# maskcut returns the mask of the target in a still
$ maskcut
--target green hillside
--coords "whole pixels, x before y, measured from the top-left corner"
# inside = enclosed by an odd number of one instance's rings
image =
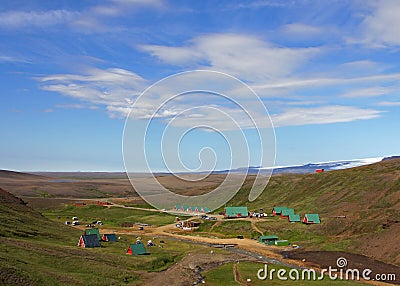
[[[387,262],[400,264],[400,251],[389,246],[386,239],[391,238],[391,245],[398,245],[400,232],[400,182],[400,159],[394,159],[350,169],[302,175],[274,175],[263,193],[254,202],[247,202],[249,188],[244,188],[226,205],[247,205],[251,211],[261,209],[270,214],[273,207],[282,205],[293,208],[298,214],[311,213],[320,213],[322,225],[307,226],[285,223],[281,221],[268,220],[262,223],[258,223],[258,227],[267,232],[278,232],[295,239],[300,243],[306,243],[312,241],[308,247],[319,249],[349,250],[372,256]],[[346,216],[346,218],[335,218],[338,216]]]
[[[149,255],[138,257],[125,255],[127,246],[134,241],[135,237],[124,236],[118,243],[103,243],[101,248],[85,249],[77,247],[77,242],[82,232],[75,229],[50,220],[26,206],[23,202],[0,188],[0,285],[115,285],[128,284],[133,285],[140,284],[140,276],[143,271],[156,271],[164,269],[179,260],[188,249],[193,246],[167,240],[164,248],[152,248]]]

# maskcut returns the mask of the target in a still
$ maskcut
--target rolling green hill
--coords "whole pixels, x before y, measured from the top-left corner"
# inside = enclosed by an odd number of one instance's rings
[[[135,285],[140,284],[140,276],[142,272],[162,270],[182,257],[184,252],[188,250],[189,245],[170,241],[162,248],[151,248],[151,255],[138,257],[125,255],[127,246],[134,241],[135,237],[123,236],[119,242],[113,243],[104,243],[101,248],[83,249],[76,246],[82,232],[78,230],[50,220],[28,207],[23,202],[4,190],[0,189],[0,285]]]
[[[293,208],[298,214],[311,213],[319,213],[323,224],[316,226],[299,226],[287,223],[260,223],[260,227],[267,232],[278,232],[292,237],[300,243],[307,243],[307,239],[313,241],[308,247],[317,249],[322,248],[330,249],[347,250],[360,253],[391,263],[400,264],[400,249],[392,246],[400,244],[400,190],[400,159],[392,159],[369,165],[349,169],[303,175],[274,175],[263,193],[253,203],[247,200],[249,189],[243,187],[227,205],[247,205],[250,210],[257,210],[261,208],[266,212],[270,213],[273,207],[282,205]],[[336,218],[336,216],[346,216],[346,218]],[[294,235],[295,232],[299,232],[299,236]]]

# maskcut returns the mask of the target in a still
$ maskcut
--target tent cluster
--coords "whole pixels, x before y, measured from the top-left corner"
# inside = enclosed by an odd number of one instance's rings
[[[203,213],[203,214],[211,212],[211,211],[212,210],[207,207],[190,206],[180,205],[175,205],[173,209],[173,211],[177,212],[181,212],[198,214]]]
[[[321,222],[318,214],[305,214],[302,221],[300,218],[300,215],[295,213],[294,209],[285,207],[275,206],[272,211],[273,216],[279,216],[284,219],[288,219],[289,222],[293,223],[297,222],[301,222],[301,221],[306,224],[320,224]]]
[[[86,229],[84,234],[80,236],[79,243],[78,241],[78,246],[85,248],[92,248],[101,246],[100,242],[117,242],[118,240],[116,234],[112,233],[106,233],[101,236],[98,228],[94,228],[92,229]],[[145,245],[141,242],[141,238],[139,236],[135,244],[130,244],[125,254],[132,255],[143,255],[147,254]],[[157,245],[151,240],[147,240],[147,247],[152,247]]]
[[[78,242],[78,246],[85,248],[101,247],[100,243],[101,241],[106,242],[114,242],[118,241],[118,240],[115,234],[111,233],[112,234],[104,234],[101,236],[98,228],[93,228],[89,229],[86,229],[83,235],[81,235]]]
[[[141,239],[139,236],[135,244],[130,244],[127,250],[126,254],[129,255],[146,255],[147,253],[146,249],[143,243],[142,244]],[[152,240],[148,240],[147,243],[147,247],[149,247],[156,246],[156,245]]]
[[[247,217],[249,216],[249,212],[247,207],[243,206],[239,206],[241,207],[225,207],[224,214],[224,218],[240,218]]]

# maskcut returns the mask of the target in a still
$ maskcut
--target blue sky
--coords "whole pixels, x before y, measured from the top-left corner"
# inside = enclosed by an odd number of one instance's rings
[[[397,1],[274,1],[203,1],[112,0],[100,1],[0,1],[0,76],[1,112],[0,169],[70,171],[120,171],[124,169],[122,154],[122,134],[129,107],[148,86],[175,73],[198,69],[222,72],[240,79],[254,90],[268,110],[275,128],[276,140],[276,165],[286,165],[347,159],[375,157],[398,154],[400,137],[400,64],[400,6]],[[174,102],[159,117],[156,125],[151,131],[147,152],[152,158],[151,167],[158,172],[164,170],[157,143],[164,126],[170,125],[177,130],[190,128],[191,120],[182,120],[180,124],[171,123],[171,116],[196,106],[216,106],[236,118],[235,109],[217,99],[198,95]],[[241,156],[237,153],[231,155],[222,136],[209,131],[195,130],[182,140],[181,159],[188,167],[196,169],[199,163],[199,151],[208,146],[217,154],[216,169],[228,168],[232,156]],[[253,131],[244,128],[251,156],[237,161],[235,165],[257,164],[260,150]],[[198,116],[223,132],[236,132],[212,114],[198,110]],[[151,98],[143,98],[138,120],[145,119],[154,106]],[[204,159],[212,161],[214,155],[210,153]],[[174,146],[167,146],[166,152],[173,150]],[[138,165],[134,171],[146,170]],[[243,101],[249,103],[250,99],[244,96]],[[249,106],[250,111],[262,116]]]

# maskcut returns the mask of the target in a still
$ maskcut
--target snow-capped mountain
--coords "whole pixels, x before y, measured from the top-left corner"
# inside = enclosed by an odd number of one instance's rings
[[[387,159],[394,158],[392,157],[378,157],[376,158],[370,158],[360,159],[346,160],[326,162],[310,163],[302,165],[286,166],[277,166],[273,167],[273,174],[291,173],[298,174],[312,173],[319,169],[324,169],[324,171],[338,170],[356,167],[376,163]],[[244,168],[233,169],[229,172],[240,173],[257,174],[259,171],[264,172],[269,172],[272,168],[258,167],[250,167]],[[228,169],[223,171],[213,172],[215,173],[229,173]]]

